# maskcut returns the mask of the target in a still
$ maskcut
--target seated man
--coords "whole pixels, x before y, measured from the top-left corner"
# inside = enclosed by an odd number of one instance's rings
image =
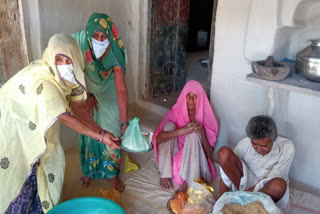
[[[214,145],[216,140],[218,125],[207,97],[200,83],[196,81],[189,81],[184,87],[176,103],[166,115],[159,126],[155,131],[153,138],[153,142],[159,166],[160,178],[160,186],[166,189],[173,189],[171,179],[180,186],[177,191],[186,192],[189,183],[196,179],[201,178],[205,181],[209,182],[215,177],[215,173],[211,159]]]
[[[221,165],[220,170],[221,174],[220,189],[220,196],[227,191],[234,191],[238,190],[245,191],[257,191],[262,192],[270,196],[283,211],[287,211],[290,204],[289,198],[288,175],[295,153],[295,149],[293,143],[287,139],[277,135],[277,128],[273,119],[267,116],[262,115],[251,118],[246,128],[247,137],[240,141],[233,151],[227,147],[222,147],[218,153],[218,160]]]

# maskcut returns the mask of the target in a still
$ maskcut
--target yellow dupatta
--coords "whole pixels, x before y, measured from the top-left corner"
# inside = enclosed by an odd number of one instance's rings
[[[62,54],[68,57],[72,60],[75,74],[78,81],[84,83],[83,69],[84,67],[83,59],[79,48],[76,42],[71,36],[62,34],[56,34],[49,41],[47,49],[44,52],[42,60],[32,62],[4,84],[0,91],[0,181],[1,185],[0,204],[0,213],[4,212],[12,201],[18,196],[25,181],[28,177],[34,164],[40,160],[40,164],[37,170],[38,193],[45,213],[55,205],[59,200],[63,181],[65,161],[58,134],[58,125],[54,123],[60,115],[70,112],[69,102],[83,99],[84,91],[80,84],[78,85],[62,79],[57,71],[55,64],[55,55]]]

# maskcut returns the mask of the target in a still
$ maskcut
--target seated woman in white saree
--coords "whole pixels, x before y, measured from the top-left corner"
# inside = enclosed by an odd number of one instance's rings
[[[200,178],[209,183],[215,176],[215,171],[212,162],[212,158],[213,148],[217,139],[218,125],[210,103],[202,86],[199,82],[193,80],[187,82],[180,94],[175,105],[167,113],[153,135],[153,142],[158,163],[158,167],[160,178],[160,186],[165,189],[171,189],[174,187],[172,181],[179,186],[176,192],[186,192],[189,184],[194,180]]]

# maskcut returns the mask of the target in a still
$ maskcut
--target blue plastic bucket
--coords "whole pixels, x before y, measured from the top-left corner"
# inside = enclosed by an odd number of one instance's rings
[[[66,201],[60,204],[59,204],[49,211],[48,214],[66,214],[64,213],[73,214],[125,214],[125,212],[122,207],[113,201],[108,199],[96,197],[80,197],[82,198],[78,198]]]

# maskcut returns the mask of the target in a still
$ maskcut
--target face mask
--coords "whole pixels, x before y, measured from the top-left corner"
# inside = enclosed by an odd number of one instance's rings
[[[73,72],[73,66],[72,64],[68,64],[66,65],[57,65],[57,68],[59,72],[61,77],[64,79],[76,84],[78,84],[75,78],[75,76]]]
[[[98,59],[103,55],[109,44],[109,40],[107,39],[103,41],[99,41],[94,39],[93,37],[92,39],[92,47],[96,57]]]

